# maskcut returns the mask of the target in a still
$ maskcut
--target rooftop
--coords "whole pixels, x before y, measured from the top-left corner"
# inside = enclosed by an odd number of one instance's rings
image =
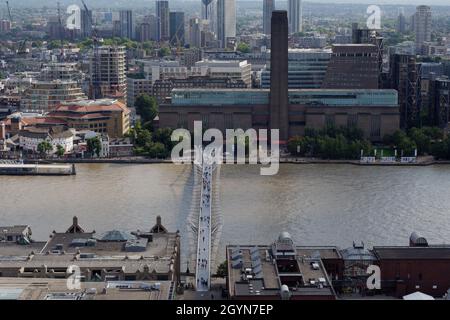
[[[50,115],[54,115],[63,112],[89,113],[101,112],[106,111],[129,111],[125,104],[114,99],[102,99],[100,100],[80,100],[68,102],[63,102],[60,106],[56,108],[55,112],[50,113]]]
[[[81,282],[81,289],[68,290],[66,279],[5,278],[0,278],[0,300],[4,299],[11,300],[169,300],[171,281],[137,281],[132,283],[124,281],[92,282]]]
[[[395,247],[391,247],[388,246],[384,247],[374,247],[373,252],[377,258],[381,259],[394,260],[415,259],[413,260],[427,259],[446,260],[450,259],[450,246],[446,246],[416,247],[401,247],[399,246]]]
[[[229,275],[228,279],[229,283],[230,295],[233,297],[265,296],[280,297],[283,283],[288,285],[291,294],[298,298],[309,295],[320,296],[333,297],[334,293],[329,281],[325,270],[319,258],[313,256],[318,252],[320,256],[331,258],[339,258],[339,252],[336,247],[295,247],[297,251],[291,259],[275,258],[272,254],[272,246],[227,246],[227,256]]]

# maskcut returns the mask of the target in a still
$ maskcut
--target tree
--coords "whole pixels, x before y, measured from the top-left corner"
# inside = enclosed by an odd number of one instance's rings
[[[162,143],[166,148],[171,150],[174,144],[171,139],[171,137],[173,130],[169,128],[160,128],[156,130],[153,135],[153,141]]]
[[[99,137],[97,137],[93,138],[87,139],[87,149],[90,154],[95,155],[99,156],[101,151],[102,146]]]
[[[224,278],[228,276],[228,265],[227,261],[222,262],[217,268],[216,275],[219,277]]]
[[[422,129],[424,134],[431,138],[432,140],[436,140],[443,139],[444,133],[442,129],[438,127],[423,127]]]
[[[38,152],[39,152],[43,155],[47,155],[52,149],[53,151],[53,147],[49,141],[45,140],[41,142],[40,142],[37,147]]]
[[[169,48],[167,47],[162,47],[158,52],[158,56],[162,58],[163,57],[170,55],[170,53],[171,53]]]
[[[403,151],[403,156],[412,156],[414,153],[415,149],[417,149],[417,145],[416,144],[413,140],[408,137],[406,137],[400,141],[397,145],[398,148]]]
[[[293,136],[288,140],[287,144],[287,148],[291,155],[305,155],[307,147],[307,137],[295,136]]]
[[[415,128],[411,128],[411,129],[408,134],[412,141],[414,141],[417,147],[418,153],[419,155],[423,155],[425,153],[429,153],[431,144],[431,140],[429,136],[426,135],[422,129]]]
[[[162,143],[156,142],[152,142],[146,146],[146,151],[149,157],[154,158],[166,158],[168,154],[168,153],[165,147]]]
[[[135,104],[137,115],[138,113],[141,117],[144,124],[145,123],[153,120],[156,116],[158,112],[158,108],[157,103],[155,98],[145,94],[139,96],[136,100]]]
[[[58,144],[56,148],[57,148],[56,152],[57,156],[61,157],[64,156],[65,152],[65,148],[61,145]]]
[[[250,50],[250,46],[246,43],[244,42],[240,42],[237,47],[237,51],[244,53],[248,53],[252,50]]]
[[[441,160],[446,160],[450,159],[450,139],[448,138],[447,138],[443,140],[433,143],[430,149],[431,149],[431,153],[436,159]]]
[[[148,130],[142,129],[136,132],[135,144],[140,147],[144,147],[148,144],[152,142],[152,135],[150,131]]]

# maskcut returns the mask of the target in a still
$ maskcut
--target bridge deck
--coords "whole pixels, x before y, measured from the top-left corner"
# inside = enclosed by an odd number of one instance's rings
[[[197,291],[208,291],[210,287],[210,266],[211,258],[210,260],[211,252],[210,254],[211,246],[211,228],[212,184],[212,177],[213,167],[210,165],[203,165],[202,170],[202,182],[200,210],[198,226],[198,235],[196,277],[196,284]]]

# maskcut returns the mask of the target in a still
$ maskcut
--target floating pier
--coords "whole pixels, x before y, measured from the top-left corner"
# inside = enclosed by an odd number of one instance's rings
[[[64,175],[76,175],[75,164],[26,164],[18,162],[19,163],[0,163],[0,175],[53,175],[57,176]]]

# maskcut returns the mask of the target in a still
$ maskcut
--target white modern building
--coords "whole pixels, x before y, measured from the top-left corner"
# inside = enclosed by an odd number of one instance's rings
[[[198,77],[223,78],[228,78],[232,80],[241,80],[249,87],[251,87],[251,82],[252,66],[245,60],[238,61],[236,60],[202,60],[197,62],[190,68],[181,65],[179,61],[157,61],[143,61],[144,65],[144,72],[146,79],[152,80],[151,81],[152,86],[157,80],[178,79],[186,79],[191,76]]]
[[[196,62],[194,67],[191,68],[191,75],[196,76],[208,76],[212,78],[229,78],[233,80],[242,80],[250,89],[251,85],[251,76],[252,72],[251,69],[251,65],[246,61],[248,60],[238,61],[229,60],[231,61],[205,60],[201,60],[203,61]]]

